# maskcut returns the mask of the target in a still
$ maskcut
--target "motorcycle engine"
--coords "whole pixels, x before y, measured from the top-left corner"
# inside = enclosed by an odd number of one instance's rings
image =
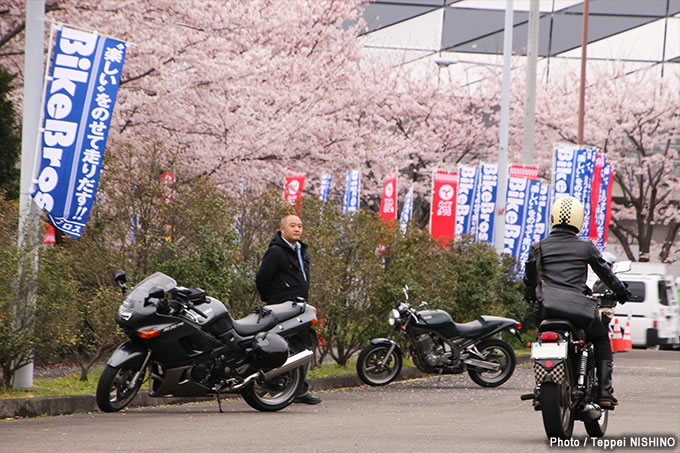
[[[201,384],[209,387],[213,387],[219,382],[229,378],[232,373],[230,368],[226,365],[224,361],[219,358],[213,360],[195,365],[191,370],[190,374],[192,379]]]
[[[420,356],[429,367],[438,367],[449,364],[451,359],[452,353],[446,351],[442,344],[435,344],[430,334],[421,334],[415,338],[416,347]]]

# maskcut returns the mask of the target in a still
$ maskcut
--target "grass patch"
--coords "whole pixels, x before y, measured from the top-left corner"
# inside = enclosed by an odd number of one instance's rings
[[[58,378],[38,378],[34,380],[32,389],[3,389],[0,393],[0,399],[23,398],[46,397],[55,396],[93,394],[96,392],[96,387],[100,376],[102,372],[102,368],[93,368],[88,375],[88,381],[80,381],[80,372],[72,373],[66,376]]]

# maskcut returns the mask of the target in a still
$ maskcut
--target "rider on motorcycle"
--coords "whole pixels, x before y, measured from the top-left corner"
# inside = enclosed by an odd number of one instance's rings
[[[542,257],[541,270],[543,280],[555,285],[584,294],[591,294],[590,289],[586,285],[588,264],[603,282],[614,291],[618,300],[622,305],[631,295],[626,287],[613,273],[610,267],[591,241],[582,239],[577,236],[583,224],[583,206],[575,197],[565,196],[555,201],[550,214],[551,232],[545,239],[532,245],[528,259],[525,265],[525,300],[531,303],[536,302],[537,270],[537,257],[539,253],[539,243]],[[600,393],[598,402],[601,407],[612,408],[619,403],[613,394],[612,381],[612,353],[607,328],[600,322],[594,322],[584,330],[594,346]]]

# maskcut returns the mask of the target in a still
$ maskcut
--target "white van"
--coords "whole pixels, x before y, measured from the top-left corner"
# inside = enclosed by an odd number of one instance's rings
[[[680,346],[680,308],[678,304],[674,283],[674,278],[666,275],[666,268],[664,264],[632,262],[630,272],[616,274],[622,281],[627,283],[633,297],[623,305],[617,305],[615,315],[621,327],[625,328],[627,320],[630,314],[631,339],[633,346],[646,347],[659,345],[664,348],[671,348]]]

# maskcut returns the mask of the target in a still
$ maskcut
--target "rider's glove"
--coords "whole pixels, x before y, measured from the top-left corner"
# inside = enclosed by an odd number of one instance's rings
[[[628,284],[624,282],[625,290],[617,296],[618,303],[622,305],[632,297],[632,294],[628,288]]]

